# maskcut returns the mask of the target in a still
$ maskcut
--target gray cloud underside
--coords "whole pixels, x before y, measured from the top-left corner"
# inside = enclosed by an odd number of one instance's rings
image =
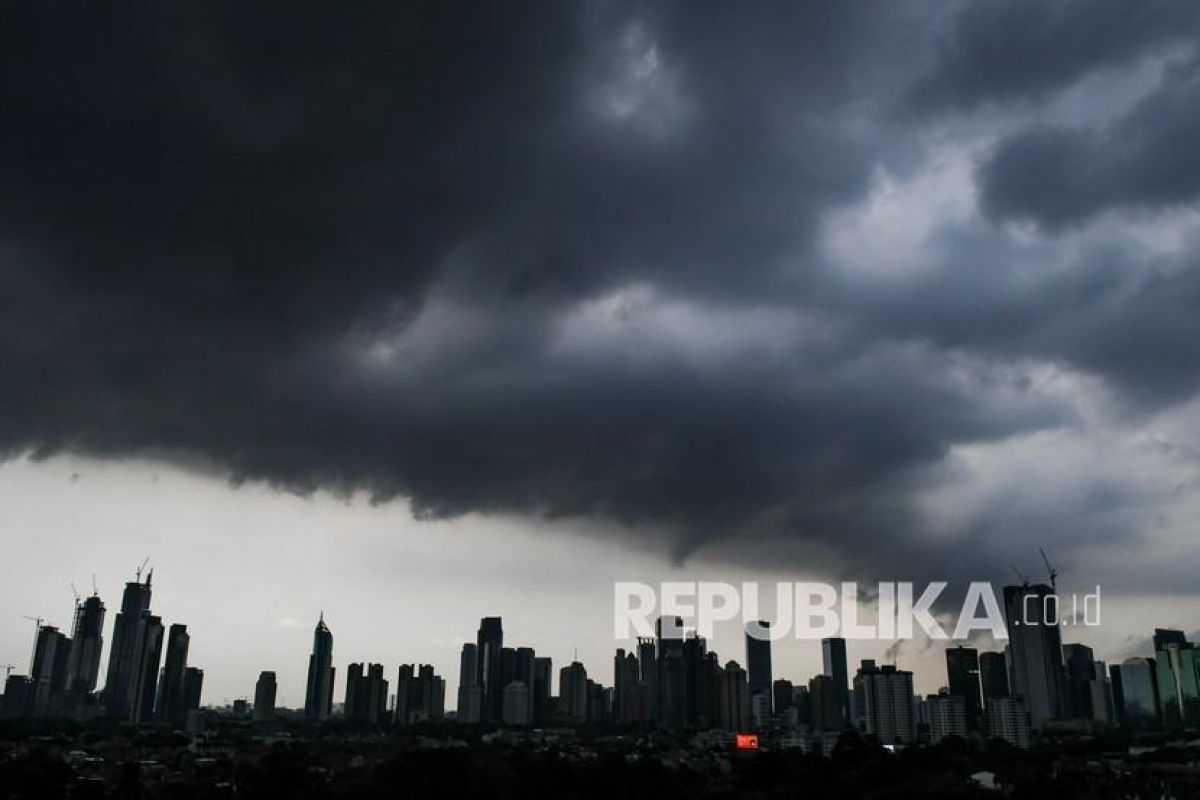
[[[977,108],[1043,104],[1097,70],[1119,70],[1186,39],[1196,23],[1186,4],[830,4],[818,8],[537,3],[458,7],[440,3],[271,13],[229,8],[106,11],[35,6],[4,11],[0,109],[0,448],[5,454],[75,452],[105,457],[153,454],[304,493],[319,488],[410,499],[416,513],[437,518],[475,511],[614,521],[684,556],[706,546],[756,559],[815,557],[895,573],[994,572],[997,560],[1051,539],[1062,549],[1137,538],[1160,495],[1093,464],[1065,501],[981,502],[953,543],[928,539],[918,497],[959,480],[951,455],[963,446],[999,444],[1044,431],[1086,431],[1085,396],[1036,379],[1048,367],[1094,382],[1115,399],[1107,421],[1127,426],[1190,402],[1200,373],[1200,268],[1190,247],[1165,255],[1113,237],[1067,250],[1056,239],[1108,210],[1191,208],[1198,184],[1195,61],[1174,64],[1145,98],[1104,127],[1053,127],[1019,121],[983,156],[975,175],[983,214],[934,226],[921,269],[880,280],[850,273],[822,242],[830,217],[869,200],[880,165],[919,174],[931,131]],[[1034,242],[1009,235],[1006,219],[1042,222]]]

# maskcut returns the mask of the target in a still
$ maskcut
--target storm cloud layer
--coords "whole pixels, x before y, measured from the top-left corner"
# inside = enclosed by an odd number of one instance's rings
[[[305,493],[320,488],[409,501],[418,516],[502,513],[600,522],[625,535],[652,538],[679,558],[707,548],[751,561],[825,564],[912,575],[948,569],[990,577],[1043,544],[1097,569],[1150,541],[1179,542],[1196,510],[1200,316],[1197,12],[1187,4],[644,4],[549,3],[334,7],[7,8],[0,31],[0,452],[160,458]]]

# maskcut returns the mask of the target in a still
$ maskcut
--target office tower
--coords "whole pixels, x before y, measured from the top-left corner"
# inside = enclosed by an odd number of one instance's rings
[[[718,691],[717,685],[708,683],[707,676],[710,666],[707,660],[708,653],[706,640],[693,631],[688,633],[683,642],[682,652],[684,667],[684,726],[691,729],[699,729],[711,726],[713,718],[709,713],[709,708],[715,705],[714,692]]]
[[[765,717],[772,714],[772,686],[771,645],[769,634],[770,623],[766,621],[759,621],[755,623],[747,623],[745,637],[747,668],[750,695],[752,706],[755,702],[754,697],[765,697]],[[761,709],[758,718],[764,716]],[[760,705],[764,702],[759,700]]]
[[[640,682],[643,694],[643,706],[642,711],[644,719],[655,720],[659,719],[658,702],[658,666],[656,644],[656,639],[649,637],[638,637],[637,655],[640,672]]]
[[[751,713],[748,676],[746,671],[735,661],[729,661],[720,674],[719,681],[720,726],[726,730],[736,732],[743,732],[749,730]]]
[[[926,706],[931,742],[935,744],[951,736],[966,738],[970,729],[967,714],[967,703],[963,696],[952,691],[948,694],[931,695],[926,698]]]
[[[55,711],[54,704],[65,688],[71,641],[55,627],[39,625],[35,645],[30,677],[32,684],[32,692],[29,707],[29,713],[32,717],[41,718],[52,716]]]
[[[531,694],[529,688],[523,681],[513,680],[505,688],[502,720],[505,725],[518,726],[525,726],[530,724],[530,702]]]
[[[260,721],[270,720],[274,718],[277,692],[277,684],[276,673],[272,671],[261,671],[255,686],[253,716],[255,720]]]
[[[21,719],[29,716],[33,701],[33,680],[27,676],[9,674],[6,679],[4,695],[0,697],[0,718],[7,719]]]
[[[681,617],[659,617],[656,622],[656,638],[658,673],[657,678],[658,696],[656,700],[657,720],[664,727],[673,730],[683,729],[687,723],[687,670],[684,655],[684,636],[683,621]]]
[[[363,680],[364,674],[363,670],[364,666],[362,662],[355,662],[348,665],[346,673],[343,708],[343,716],[349,722],[358,722],[357,708],[360,694],[365,692],[367,688]],[[365,696],[362,702],[365,708]]]
[[[308,719],[322,721],[328,719],[332,708],[333,687],[335,676],[335,669],[332,665],[333,639],[331,632],[324,621],[322,611],[314,632],[312,652],[310,656],[306,687],[305,715]]]
[[[386,720],[388,690],[388,682],[384,679],[383,664],[370,664],[365,666],[361,663],[353,663],[348,666],[345,694],[344,715],[347,721],[354,724],[375,725]]]
[[[538,725],[546,724],[549,720],[552,688],[552,659],[548,657],[534,657],[534,682],[532,690],[533,698],[533,724]]]
[[[837,681],[831,676],[822,674],[814,677],[810,680],[808,689],[811,712],[811,723],[814,730],[828,732],[840,730],[846,727],[845,709],[840,688]]]
[[[1200,726],[1200,649],[1187,642],[1180,643],[1172,640],[1163,644],[1163,649],[1156,652],[1156,676],[1162,723],[1169,729],[1190,728]]]
[[[695,727],[701,730],[715,729],[721,726],[721,679],[723,671],[717,652],[705,652],[699,668],[699,683],[698,704]]]
[[[611,690],[588,678],[586,685],[586,718],[589,723],[606,723],[611,722]]]
[[[813,724],[811,693],[809,686],[800,685],[793,688],[792,700],[793,708],[795,712],[795,724],[812,726]]]
[[[1092,693],[1091,684],[1095,677],[1095,662],[1092,648],[1074,642],[1063,646],[1063,653],[1066,695],[1068,699],[1065,710],[1072,718],[1083,719],[1090,719],[1093,715]]]
[[[1134,728],[1151,728],[1158,725],[1160,710],[1155,659],[1132,657],[1124,660],[1120,667],[1123,700],[1122,715],[1126,724]]]
[[[501,617],[483,617],[477,633],[478,667],[478,685],[482,688],[483,698],[482,720],[487,721],[499,721],[501,717],[503,699],[502,666],[503,632]]]
[[[95,691],[97,683],[103,645],[103,629],[106,611],[104,604],[98,596],[94,594],[81,602],[77,602],[72,633],[67,675],[68,689],[72,694],[83,695]]]
[[[194,667],[186,667],[183,687],[184,707],[185,717],[188,712],[200,709],[204,674],[201,669]]]
[[[1155,628],[1152,640],[1155,653],[1166,649],[1166,646],[1170,644],[1183,645],[1187,644],[1186,636],[1182,630]]]
[[[1003,652],[984,652],[979,655],[979,671],[981,687],[985,705],[989,704],[990,700],[1009,696],[1008,669],[1007,662]]]
[[[403,725],[442,721],[444,716],[445,680],[437,676],[432,665],[401,665],[398,678],[396,697],[396,724]]]
[[[1031,726],[1037,730],[1045,720],[1063,718],[1066,710],[1061,634],[1054,618],[1052,588],[1043,584],[1004,587],[1005,617],[1011,655],[1012,679],[1010,683],[1011,693],[1023,698],[1030,717]],[[1047,614],[1048,603],[1051,614]]]
[[[784,679],[778,679],[773,682],[773,705],[776,714],[781,714],[794,707],[794,700],[795,688],[791,681]]]
[[[103,699],[106,715],[116,719],[129,719],[134,702],[133,684],[140,654],[138,648],[140,631],[145,616],[149,615],[152,570],[144,584],[140,582],[140,571],[137,581],[126,583],[122,598],[121,608],[115,618]]]
[[[960,646],[946,649],[946,659],[949,694],[962,697],[967,724],[971,729],[975,729],[979,724],[982,712],[980,681],[980,667],[977,649]]]
[[[507,682],[518,681],[525,685],[530,705],[527,716],[531,723],[533,718],[533,705],[535,698],[533,691],[535,666],[535,651],[528,647],[520,647],[515,650],[512,678]]]
[[[458,696],[456,715],[457,721],[469,724],[474,724],[480,721],[482,701],[482,690],[478,683],[478,645],[467,641],[462,648],[460,658],[460,670]]]
[[[163,647],[164,630],[160,616],[149,615],[144,617],[140,626],[137,647],[138,656],[134,680],[130,690],[133,703],[130,719],[134,724],[149,721],[153,716],[155,705],[157,684]]]
[[[613,713],[615,720],[620,723],[637,722],[641,717],[639,703],[640,699],[639,680],[639,665],[636,656],[631,652],[627,653],[623,648],[617,648],[614,660],[614,706]]]
[[[837,637],[822,638],[823,674],[833,679],[840,699],[843,724],[847,726],[851,725],[849,680],[848,665],[845,639]]]
[[[916,729],[913,713],[913,685],[911,672],[897,669],[894,665],[876,666],[874,660],[864,660],[854,679],[855,707],[866,733],[876,736],[882,744],[900,744],[914,742]]]
[[[186,625],[172,623],[167,634],[166,655],[161,680],[161,691],[158,700],[158,718],[181,726],[186,720],[183,698],[183,683],[186,672],[188,651],[190,640]]]
[[[1111,693],[1115,723],[1119,725],[1125,725],[1124,708],[1124,691],[1121,665],[1113,665],[1109,668]]]
[[[566,724],[584,724],[587,720],[587,706],[588,702],[587,677],[586,669],[581,663],[574,661],[560,670],[558,713]]]
[[[1002,739],[1020,748],[1029,748],[1031,740],[1031,727],[1028,713],[1021,698],[1011,697],[995,698],[990,702],[988,711],[989,731],[991,737]]]

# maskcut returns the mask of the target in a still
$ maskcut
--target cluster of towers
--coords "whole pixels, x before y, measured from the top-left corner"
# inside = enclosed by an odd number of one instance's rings
[[[175,623],[165,629],[161,618],[150,611],[152,571],[147,572],[143,583],[141,567],[133,580],[125,586],[120,610],[114,621],[104,690],[97,693],[106,609],[98,593],[76,601],[71,637],[39,620],[29,676],[8,675],[1,710],[7,718],[90,718],[101,716],[122,722],[139,723],[160,721],[182,726],[189,711],[199,707],[204,672],[186,664],[190,638],[185,625]]]

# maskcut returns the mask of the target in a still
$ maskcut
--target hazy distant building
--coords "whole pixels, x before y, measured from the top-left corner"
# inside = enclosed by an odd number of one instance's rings
[[[306,687],[305,716],[311,720],[325,720],[329,718],[332,708],[333,687],[335,676],[335,669],[332,664],[333,637],[323,618],[323,611],[314,631],[313,647],[310,656]]]
[[[845,639],[838,637],[822,638],[823,674],[833,679],[840,699],[841,709],[841,716],[844,725],[849,725],[851,721],[849,672]]]
[[[863,731],[876,737],[883,744],[911,743],[916,739],[916,729],[913,708],[914,703],[912,673],[889,665],[877,666],[873,660],[864,660],[854,679],[855,706]]]
[[[99,596],[95,594],[76,604],[67,672],[67,689],[74,694],[83,695],[95,691],[97,684],[103,646],[103,632],[106,610]]]
[[[749,690],[752,706],[755,702],[754,697],[765,697],[765,709],[761,707],[764,701],[758,701],[760,708],[756,718],[771,716],[773,707],[772,686],[773,680],[771,658],[770,623],[766,621],[746,623],[745,641]]]
[[[927,696],[925,703],[931,742],[937,743],[951,736],[967,738],[970,728],[967,715],[967,703],[962,695],[952,693]]]
[[[1056,619],[1055,594],[1049,585],[1004,586],[1005,616],[1011,656],[1011,694],[1023,697],[1032,728],[1038,729],[1045,720],[1064,718],[1066,714],[1065,679],[1062,658],[1061,632]]]
[[[263,721],[272,719],[275,714],[277,691],[277,682],[276,673],[272,671],[264,671],[260,674],[255,686],[253,714],[255,720]]]
[[[201,669],[194,667],[186,667],[183,688],[185,715],[200,708],[204,674]]]
[[[968,727],[974,729],[979,724],[982,713],[982,705],[980,681],[980,666],[978,652],[975,648],[959,646],[950,648],[945,651],[948,681],[948,694],[963,698],[965,716]]]
[[[187,666],[187,660],[190,638],[185,625],[172,623],[167,634],[166,653],[160,684],[160,695],[158,699],[158,718],[182,727],[186,720],[186,711],[184,707],[183,684]]]
[[[1155,659],[1138,657],[1124,659],[1120,667],[1122,703],[1121,714],[1125,724],[1135,728],[1153,728],[1159,723],[1159,702]]]
[[[722,728],[736,732],[749,730],[751,717],[749,685],[747,672],[735,661],[728,661],[719,676],[719,685],[720,723]]]
[[[530,724],[530,693],[529,688],[523,681],[513,680],[505,687],[502,720],[505,725],[518,726],[526,726]]]
[[[139,645],[141,630],[145,618],[150,612],[152,570],[143,584],[138,580],[126,583],[122,597],[121,608],[115,618],[103,699],[106,714],[111,718],[129,720],[134,706],[134,685],[140,665]]]
[[[994,698],[988,710],[989,733],[991,737],[1002,739],[1018,747],[1029,748],[1031,740],[1031,728],[1029,716],[1022,699],[1018,697],[1008,697],[1006,698]]]

